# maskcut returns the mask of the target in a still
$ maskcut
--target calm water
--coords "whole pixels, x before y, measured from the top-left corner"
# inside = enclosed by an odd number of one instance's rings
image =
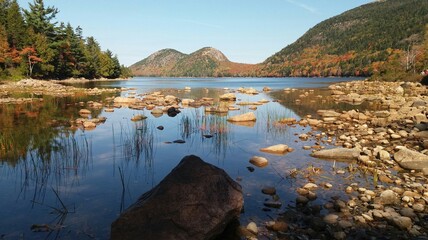
[[[323,88],[334,82],[352,79],[324,78],[261,79],[245,78],[199,79],[137,78],[127,81],[92,83],[86,87],[116,87],[135,88],[137,93],[157,91],[183,98],[217,97],[226,92],[225,88],[253,87],[260,90],[265,86],[271,87],[274,91],[253,96],[236,94],[241,101],[278,100],[261,106],[255,111],[257,123],[245,126],[232,124],[226,121],[228,117],[250,111],[247,106],[226,115],[206,115],[203,108],[184,108],[180,114],[173,118],[166,115],[156,118],[146,110],[117,109],[112,113],[92,109],[92,117],[103,116],[108,120],[91,131],[69,128],[68,121],[79,117],[78,112],[81,107],[75,102],[102,101],[106,96],[59,99],[44,97],[44,102],[18,106],[0,106],[1,149],[0,178],[0,218],[0,239],[109,239],[110,224],[143,193],[155,186],[186,155],[193,154],[223,169],[242,185],[245,198],[245,212],[241,216],[241,224],[246,225],[250,220],[261,224],[293,204],[296,195],[295,189],[307,181],[302,173],[294,178],[289,173],[295,169],[303,172],[310,167],[318,167],[325,170],[322,176],[316,177],[319,182],[331,182],[338,188],[356,179],[345,180],[331,173],[332,162],[317,160],[310,157],[309,152],[302,149],[303,145],[315,145],[312,141],[303,142],[298,139],[298,134],[311,131],[310,127],[278,125],[273,122],[281,118],[292,117],[298,119],[307,114],[313,114],[320,108],[349,109],[348,105],[339,105],[327,99],[321,102],[319,96],[329,95]],[[264,211],[263,202],[271,197],[261,194],[261,188],[268,185],[276,187],[283,208]],[[281,143],[294,147],[295,151],[283,156],[260,153],[259,148]],[[251,172],[246,168],[251,166],[248,161],[253,155],[264,156],[269,160],[269,166]],[[320,190],[318,201],[324,201],[340,192]],[[298,104],[294,101],[298,96],[307,92],[307,88],[316,89]],[[141,113],[149,117],[140,122],[131,122],[131,116]],[[282,92],[283,88],[297,88],[302,89],[289,94]],[[184,144],[169,143],[175,140],[185,140]],[[192,91],[183,91],[185,86],[191,87]],[[204,138],[204,134],[212,134],[213,138]],[[163,131],[156,129],[161,125],[165,127]],[[339,163],[335,167],[345,167]],[[129,91],[120,94],[127,96]]]

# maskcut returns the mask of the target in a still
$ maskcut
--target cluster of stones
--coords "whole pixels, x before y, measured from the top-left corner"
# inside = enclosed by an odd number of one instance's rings
[[[317,183],[310,182],[297,189],[296,209],[287,211],[280,219],[288,224],[288,229],[295,230],[287,235],[316,237],[322,239],[336,238],[335,239],[378,237],[407,238],[428,234],[428,226],[425,222],[427,217],[428,191],[428,149],[427,88],[418,83],[385,83],[362,81],[337,84],[330,87],[332,96],[337,102],[360,104],[366,101],[370,103],[375,110],[367,110],[363,112],[356,110],[338,112],[331,110],[319,110],[316,117],[308,116],[299,120],[293,119],[283,119],[281,123],[290,124],[311,125],[312,131],[300,134],[299,138],[303,141],[311,139],[315,141],[315,146],[305,146],[304,149],[311,150],[314,157],[358,163],[358,169],[371,175],[372,180],[378,183],[370,187],[356,183],[345,185],[342,190],[346,193],[343,200],[336,196],[322,205],[311,204],[317,197],[317,191],[335,188],[331,183]],[[349,168],[334,170],[336,174],[353,174],[352,163]],[[323,150],[325,144],[332,144],[339,148]],[[321,209],[328,210],[326,215]]]
[[[104,89],[92,88],[90,89],[78,88],[71,86],[67,86],[50,81],[46,81],[30,79],[26,79],[13,83],[6,83],[0,86],[0,96],[2,96],[0,103],[13,104],[18,104],[27,102],[38,101],[42,101],[37,96],[48,95],[52,96],[61,97],[73,96],[77,94],[96,95],[100,95],[103,93],[113,93],[120,92],[120,89]],[[31,98],[14,98],[9,96],[14,93],[26,93],[35,96]]]

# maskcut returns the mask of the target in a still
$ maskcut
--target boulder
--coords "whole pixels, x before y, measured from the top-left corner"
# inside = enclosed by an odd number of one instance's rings
[[[283,144],[277,144],[279,145],[275,145],[268,147],[259,149],[261,150],[259,151],[275,154],[284,154],[289,151],[289,147],[287,145]]]
[[[198,156],[187,156],[155,187],[141,196],[138,201],[125,210],[111,226],[111,239],[201,239],[212,239],[223,232],[227,225],[239,215],[243,206],[243,198],[241,186],[233,180],[223,170],[204,162]]]
[[[330,149],[322,150],[312,153],[311,156],[314,157],[323,159],[346,160],[355,160],[359,157],[361,152],[360,149],[356,148],[349,149],[347,148],[333,148],[335,149]]]
[[[406,148],[406,147],[403,146],[399,146],[396,148],[400,150],[394,154],[394,158],[397,163],[403,168],[411,170],[421,170],[424,168],[428,168],[428,156],[419,152],[412,150]]]
[[[167,110],[167,115],[170,117],[174,117],[181,112],[178,108],[173,107],[169,107]]]
[[[227,121],[234,122],[241,122],[256,121],[256,117],[254,113],[253,112],[249,112],[244,114],[234,116],[227,119]]]
[[[258,167],[261,167],[262,168],[268,165],[268,160],[266,158],[258,156],[253,156],[250,160],[249,162],[254,165]]]
[[[220,96],[219,97],[221,101],[236,101],[236,95],[232,93],[228,93],[224,94]]]

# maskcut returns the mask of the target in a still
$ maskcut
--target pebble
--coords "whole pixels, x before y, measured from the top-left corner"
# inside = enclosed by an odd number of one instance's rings
[[[326,215],[323,219],[325,223],[326,222],[328,224],[334,224],[338,222],[338,217],[339,219],[338,215],[334,214],[328,214],[330,215]]]
[[[256,224],[257,223],[251,222],[246,226],[246,228],[247,230],[256,235],[258,234],[258,228]]]
[[[317,185],[313,183],[308,183],[306,184],[305,184],[303,188],[309,190],[313,190],[318,188],[318,185]]]

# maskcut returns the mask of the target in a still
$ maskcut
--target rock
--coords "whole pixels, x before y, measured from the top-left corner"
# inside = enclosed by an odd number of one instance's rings
[[[147,118],[146,116],[141,114],[136,114],[138,115],[134,115],[131,119],[131,121],[139,121],[143,120]]]
[[[79,110],[79,115],[82,116],[86,116],[91,114],[91,111],[87,109],[83,109]]]
[[[289,148],[287,145],[283,144],[277,144],[279,145],[275,145],[268,147],[259,149],[261,150],[259,151],[275,154],[286,154],[284,153],[288,152]]]
[[[151,114],[154,115],[163,115],[163,110],[159,108],[154,108],[156,109],[151,110]]]
[[[258,234],[258,229],[256,223],[252,222],[251,222],[247,225],[246,229],[252,233],[256,235]]]
[[[268,165],[268,160],[266,158],[258,156],[253,156],[250,160],[249,162],[254,165],[258,167],[264,167]]]
[[[158,126],[157,129],[160,130],[164,130],[164,126]]]
[[[428,139],[428,131],[419,131],[421,132],[417,132],[412,135],[415,137],[421,139]]]
[[[328,214],[330,215],[326,215],[323,219],[325,223],[326,222],[328,224],[333,224],[337,223],[339,217],[337,216],[339,215],[332,214]]]
[[[278,201],[267,201],[265,203],[264,201],[264,205],[267,207],[272,208],[280,208],[282,205],[282,203]]]
[[[304,185],[303,188],[309,190],[313,190],[318,188],[318,185],[317,185],[313,183],[308,183]]]
[[[167,115],[170,117],[174,117],[181,112],[180,110],[174,107],[171,107],[167,109]]]
[[[415,204],[414,203],[412,207],[415,212],[423,212],[425,208],[426,207],[422,204],[418,203]]]
[[[378,155],[379,159],[384,161],[387,160],[387,161],[391,159],[391,158],[390,154],[386,151],[384,150],[380,150],[378,153]]]
[[[111,239],[139,239],[143,237],[147,239],[212,239],[223,231],[228,223],[239,215],[243,206],[243,198],[241,186],[233,180],[222,170],[212,165],[206,163],[197,156],[187,156],[155,187],[141,196],[139,200],[122,213],[116,221],[112,223],[111,232]]]
[[[381,202],[386,205],[393,204],[397,201],[397,197],[395,193],[391,190],[384,190],[380,195]]]
[[[219,96],[219,97],[221,101],[236,101],[236,95],[232,93],[227,93],[225,94]]]
[[[400,229],[405,230],[410,230],[413,224],[411,218],[407,217],[399,216],[401,217],[396,217],[392,218],[392,223],[397,227]]]
[[[413,170],[421,170],[424,168],[428,168],[428,156],[426,155],[413,150],[407,149],[406,147],[400,146],[396,148],[400,150],[394,154],[394,158],[397,163],[403,168]]]
[[[191,103],[195,102],[195,100],[191,99],[183,99],[182,98],[181,103],[183,106],[187,106]]]
[[[114,99],[114,103],[119,103],[132,104],[137,102],[137,99],[133,98],[121,97],[117,97]]]
[[[296,197],[296,204],[305,205],[309,202],[309,199],[307,197],[299,195],[299,196]]]
[[[360,149],[356,148],[349,149],[345,148],[337,148],[333,149],[330,149],[322,150],[312,153],[311,156],[314,157],[324,159],[348,160],[356,160],[360,154]]]
[[[270,230],[278,232],[286,232],[288,229],[288,224],[282,221],[276,221],[271,224],[270,224],[267,226]]]
[[[96,124],[94,122],[90,121],[84,121],[83,123],[83,127],[86,129],[92,129],[96,127]]]
[[[276,189],[273,187],[265,187],[262,189],[262,193],[268,195],[275,195],[276,193]]]
[[[400,211],[400,214],[405,217],[414,218],[416,217],[416,215],[413,209],[411,208],[404,207],[406,208],[402,208]]]
[[[352,227],[353,225],[350,221],[344,220],[340,220],[338,223],[341,228],[344,229]]]
[[[243,122],[252,121],[256,121],[256,117],[254,113],[252,112],[251,112],[243,114],[234,116],[227,119],[227,121],[234,122]]]

